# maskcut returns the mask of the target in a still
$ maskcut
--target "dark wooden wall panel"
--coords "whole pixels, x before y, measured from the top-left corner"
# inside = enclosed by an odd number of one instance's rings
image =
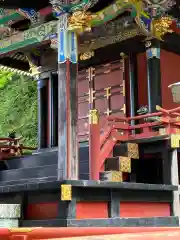
[[[124,116],[123,108],[125,103],[125,97],[123,94],[124,83],[123,80],[123,74],[122,67],[120,61],[115,62],[104,65],[98,66],[93,69],[93,75],[95,75],[91,77],[91,84],[89,81],[88,74],[88,69],[83,71],[79,72],[78,83],[78,94],[79,114],[78,129],[80,137],[79,136],[80,141],[87,139],[87,136],[82,137],[86,133],[88,133],[88,118],[89,110],[94,108],[98,109],[100,116],[100,123],[102,130],[105,123],[105,116],[110,115],[115,115]],[[94,99],[91,105],[89,103],[89,95],[90,89],[94,91],[93,94]],[[109,99],[108,101],[107,94],[107,88],[109,88]]]
[[[180,56],[176,54],[162,50],[161,53],[161,74],[162,92],[162,97],[163,107],[167,109],[171,109],[179,106],[179,104],[178,103],[174,103],[173,100],[171,92],[171,90],[168,86],[176,82],[180,82]]]
[[[180,82],[180,56],[171,52],[165,51],[166,50],[161,50],[161,73],[162,99],[163,107],[167,109],[171,109],[176,107],[180,105],[178,104],[173,102],[172,94],[171,93],[171,89],[168,88],[169,85],[176,82]],[[146,62],[147,64],[146,58],[146,54],[144,53],[140,53],[142,54],[138,54],[138,82],[139,100],[138,104],[139,106],[148,104],[147,91],[147,69]]]
[[[137,55],[137,61],[138,67],[137,71],[138,77],[138,91],[139,95],[138,100],[138,108],[139,108],[143,105],[147,105],[148,103],[148,97],[147,92],[148,94],[147,87],[147,64],[146,55],[145,53],[141,53]]]

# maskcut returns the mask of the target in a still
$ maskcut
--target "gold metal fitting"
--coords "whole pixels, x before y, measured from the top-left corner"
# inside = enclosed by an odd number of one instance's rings
[[[99,117],[98,112],[98,110],[96,109],[92,109],[94,110],[90,110],[89,113],[89,124],[98,124]]]

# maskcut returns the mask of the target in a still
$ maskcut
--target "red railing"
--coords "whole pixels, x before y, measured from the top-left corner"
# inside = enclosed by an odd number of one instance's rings
[[[33,240],[37,239],[41,240],[54,239],[59,239],[63,238],[64,239],[75,238],[78,240],[85,239],[87,237],[93,240],[95,236],[98,239],[109,239],[109,237],[113,239],[130,239],[137,240],[141,239],[152,240],[162,240],[167,239],[180,240],[180,228],[176,227],[177,228],[159,227],[137,227],[128,228],[116,227],[105,227],[107,228],[101,227],[102,228],[94,227],[86,227],[82,228],[73,227],[69,228],[20,228],[12,229],[0,228],[0,240]]]
[[[128,117],[108,116],[106,119],[106,123],[103,134],[100,133],[100,128],[99,123],[90,126],[89,138],[90,140],[89,145],[90,159],[91,179],[95,180],[99,180],[99,173],[103,167],[105,161],[109,156],[113,149],[115,145],[118,141],[125,142],[134,140],[151,138],[161,136],[167,137],[169,135],[176,133],[180,133],[180,113],[177,111],[180,111],[180,107],[174,109],[168,110],[162,108],[158,106],[157,109],[159,112],[132,117]],[[153,122],[147,122],[147,118],[158,117],[158,120]],[[135,125],[131,125],[132,120],[141,122]]]
[[[24,146],[24,145],[20,143],[21,138],[0,138],[0,160],[7,159],[11,157],[18,156],[24,155],[23,154],[23,150],[36,150],[36,148],[32,147]]]

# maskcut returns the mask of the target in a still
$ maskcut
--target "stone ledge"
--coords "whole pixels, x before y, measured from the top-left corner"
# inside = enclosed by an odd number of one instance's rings
[[[156,217],[152,218],[119,218],[99,219],[85,219],[81,220],[71,219],[66,220],[58,219],[38,220],[23,220],[21,223],[21,227],[178,227],[179,225],[179,218],[177,217]]]
[[[15,228],[19,227],[19,220],[15,219],[0,219],[0,228]]]
[[[21,205],[19,204],[0,204],[0,220],[3,219],[17,219],[21,217]]]

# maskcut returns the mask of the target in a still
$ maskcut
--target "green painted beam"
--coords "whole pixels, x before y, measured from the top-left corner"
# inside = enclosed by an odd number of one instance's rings
[[[35,28],[30,29],[18,34],[0,41],[0,55],[10,53],[19,49],[27,47],[30,45],[41,43],[41,42],[51,40],[52,36],[57,33],[57,21],[53,21],[46,23],[39,26]],[[134,5],[134,3],[130,0],[127,3],[126,0],[116,0],[116,2],[100,11],[95,14],[95,18],[93,18],[91,22],[91,26],[97,26],[105,23],[115,18],[120,14],[127,10],[132,12],[132,17],[136,17],[136,16],[141,9],[141,5]]]
[[[44,41],[50,40],[51,36],[57,32],[57,21],[52,21],[47,23],[46,23],[39,26],[35,28],[30,29],[18,34],[8,38],[0,41],[0,55],[15,51],[15,50],[27,47],[27,46],[40,43]]]

